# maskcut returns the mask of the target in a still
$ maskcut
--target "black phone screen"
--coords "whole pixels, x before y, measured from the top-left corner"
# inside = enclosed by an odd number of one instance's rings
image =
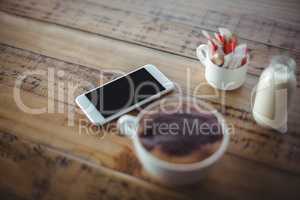
[[[142,68],[129,74],[116,80],[90,92],[85,95],[102,115],[102,116],[106,118],[125,109],[154,95],[166,89],[144,68]]]

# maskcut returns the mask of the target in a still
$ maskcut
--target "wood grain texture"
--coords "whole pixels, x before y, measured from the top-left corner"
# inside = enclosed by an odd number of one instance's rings
[[[92,35],[71,30],[51,25],[2,14],[3,24],[7,31],[1,31],[1,42],[5,42],[20,48],[26,48],[30,50],[18,49],[5,45],[1,45],[1,78],[2,90],[1,105],[2,131],[11,132],[42,144],[47,144],[51,146],[76,155],[85,157],[101,165],[148,180],[147,176],[142,172],[132,151],[130,143],[126,138],[120,137],[116,134],[108,134],[104,132],[90,133],[86,135],[81,135],[78,129],[80,123],[86,123],[90,126],[81,113],[76,114],[75,121],[75,126],[68,126],[68,120],[67,109],[75,110],[73,101],[74,95],[69,99],[65,98],[62,103],[67,106],[63,113],[46,113],[42,115],[30,115],[20,111],[13,99],[12,90],[16,78],[24,71],[38,69],[45,70],[55,66],[55,71],[63,71],[68,78],[61,77],[64,81],[76,84],[85,79],[96,81],[95,77],[100,68],[112,65],[119,66],[131,57],[132,62],[146,63],[146,60],[155,60],[154,64],[160,66],[163,71],[185,88],[186,84],[183,75],[187,69],[191,70],[191,76],[192,80],[190,89],[184,89],[186,93],[197,85],[199,78],[203,77],[203,72],[198,63],[192,60],[173,55],[154,54],[156,51],[145,48],[116,42],[120,54],[124,56],[118,60],[103,55],[100,57],[92,52],[110,52],[114,51],[113,41],[96,37]],[[227,120],[231,121],[237,128],[236,134],[232,138],[229,151],[232,155],[236,155],[298,174],[299,142],[297,128],[297,124],[291,120],[290,133],[284,137],[273,132],[260,128],[254,124],[249,113],[247,102],[242,98],[247,98],[254,82],[250,76],[243,88],[226,96],[227,107],[224,111]],[[22,98],[28,106],[40,107],[48,105],[48,97],[43,91],[47,90],[47,76],[35,77],[34,82],[29,81],[24,83]],[[81,55],[88,55],[88,59],[80,59],[81,62],[85,62],[89,67],[77,64],[78,49]],[[48,39],[41,39],[37,42],[28,43],[28,38],[39,38],[38,34]],[[210,87],[204,87],[202,92],[208,95],[214,92]],[[93,45],[84,48],[85,38],[93,41]],[[211,99],[216,107],[220,107],[219,96],[215,99]],[[298,111],[294,110],[295,119],[299,115]],[[241,173],[248,173],[249,169],[245,168]],[[128,71],[130,67],[119,68]],[[55,101],[56,109],[60,102]],[[133,63],[132,66],[138,66],[138,63]],[[63,91],[67,91],[63,83]],[[43,55],[33,52],[39,52],[48,56]],[[3,23],[9,21],[11,25]],[[21,33],[17,28],[23,29]],[[101,64],[97,61],[101,59]],[[177,65],[172,68],[167,67]],[[133,59],[135,57],[142,59]],[[42,131],[43,135],[38,133]],[[101,139],[104,134],[105,138]],[[73,53],[70,49],[74,49]]]
[[[75,63],[78,61],[78,52],[80,52],[80,64],[102,69],[114,67],[118,69],[127,71],[143,64],[151,62],[156,65],[173,80],[182,88],[185,94],[191,94],[198,84],[204,82],[203,71],[199,64],[190,59],[178,57],[179,56],[160,53],[156,55],[155,50],[149,50],[146,48],[96,37],[87,33],[78,32],[56,26],[23,19],[3,14],[2,18],[4,22],[8,20],[10,24],[2,23],[6,28],[2,33],[0,41],[21,48],[28,48],[33,51]],[[300,114],[297,105],[297,98],[295,98],[290,115],[289,124],[289,133],[283,136],[268,130],[261,128],[255,124],[251,116],[249,99],[251,90],[254,86],[257,80],[254,76],[249,76],[245,86],[238,90],[224,94],[213,90],[210,86],[204,85],[199,92],[197,90],[195,94],[214,103],[217,108],[221,109],[222,98],[225,98],[225,107],[222,111],[230,122],[234,124],[237,129],[236,133],[232,138],[232,144],[230,151],[234,154],[268,164],[277,166],[281,168],[299,172],[299,124],[297,123]],[[39,38],[40,34],[48,40],[39,39],[39,43],[32,41],[29,45],[29,38]],[[117,58],[108,56],[105,52],[112,52],[123,56]],[[65,100],[67,104],[73,104],[74,95]],[[127,62],[130,67],[122,66],[122,64]],[[12,65],[6,68],[10,69],[17,64]],[[299,96],[299,88],[295,94]],[[36,60],[32,60],[28,63],[34,63]],[[14,61],[4,61],[11,64]],[[188,77],[192,79],[186,83]],[[96,52],[102,52],[104,53],[100,55]],[[3,56],[3,58],[8,58],[11,56]],[[39,92],[36,90],[31,90],[31,92]],[[22,60],[22,55],[18,57]],[[20,60],[21,63],[26,61]],[[214,97],[208,98],[209,95]],[[89,41],[93,41],[92,45]],[[66,74],[70,73],[66,70]],[[86,55],[86,58],[81,55]]]
[[[61,176],[66,182],[74,180],[70,177],[82,172],[78,169],[83,160],[91,165],[92,175],[84,174],[85,180],[92,189],[93,198],[102,198],[100,188],[107,188],[102,185],[98,188],[97,183],[106,184],[101,179],[110,179],[112,173],[111,183],[119,184],[119,176],[134,185],[127,188],[127,193],[135,193],[136,187],[146,191],[146,195],[136,194],[142,199],[147,199],[154,192],[160,197],[172,197],[172,195],[189,199],[198,199],[199,196],[218,199],[248,199],[281,198],[298,199],[300,195],[299,191],[300,137],[299,127],[300,111],[297,102],[298,98],[293,102],[289,118],[289,133],[284,135],[257,126],[251,117],[249,100],[251,91],[257,81],[257,76],[265,66],[268,56],[288,49],[298,60],[299,50],[290,44],[285,46],[279,42],[285,42],[276,31],[278,40],[267,41],[263,36],[270,32],[266,31],[250,33],[245,27],[239,29],[244,35],[244,41],[250,44],[253,60],[245,85],[239,90],[223,93],[214,90],[205,83],[202,66],[193,58],[196,44],[204,40],[199,34],[202,28],[214,30],[214,26],[209,27],[210,18],[215,26],[219,26],[218,16],[201,19],[205,22],[203,26],[196,26],[197,16],[206,10],[211,11],[211,4],[206,2],[206,6],[193,8],[194,2],[187,3],[171,2],[130,1],[96,2],[67,1],[63,3],[56,1],[0,1],[0,18],[0,36],[0,122],[2,162],[0,176],[0,185],[4,186],[0,191],[10,191],[6,195],[22,194],[21,197],[31,198],[28,192],[35,190],[22,188],[22,182],[14,188],[14,175],[29,179],[28,183],[35,180],[18,172],[19,165],[34,172],[34,163],[39,163],[46,175],[53,174],[55,180]],[[184,94],[191,94],[200,82],[205,84],[193,94],[211,103],[223,113],[227,121],[235,126],[235,134],[231,137],[230,147],[226,155],[204,183],[189,188],[153,190],[157,184],[144,171],[134,154],[130,141],[119,135],[114,122],[100,130],[88,122],[85,117],[74,105],[74,96],[94,86],[101,84],[146,63],[152,63],[156,65],[182,88]],[[277,10],[282,19],[275,19],[274,14],[266,12],[261,20],[258,16],[255,22],[260,23],[265,19],[271,19],[284,24],[288,21],[297,32],[299,27],[297,19],[291,19],[299,14],[294,11],[296,3],[284,4],[291,12],[283,18],[283,11],[277,6],[282,4],[277,1],[271,2],[263,0],[265,6],[271,6],[273,10]],[[37,108],[47,108],[48,112],[34,115],[24,112],[16,103],[13,93],[16,81],[28,71],[37,73],[23,80],[21,87],[21,98],[27,106]],[[12,152],[11,156],[19,155],[25,149],[32,148],[37,144],[45,150],[46,159],[35,157],[31,160],[12,162],[12,158],[4,156]],[[45,160],[72,154],[71,162],[77,167],[62,171],[55,164],[53,168],[45,167]],[[233,5],[220,2],[220,8],[213,8],[214,13],[228,12],[225,8],[237,7],[244,11],[250,3]],[[45,199],[52,199],[54,192],[67,190],[65,186],[53,187],[51,182],[50,192],[45,192]],[[237,11],[229,15],[246,16],[246,23],[259,8],[248,11],[243,15]],[[22,138],[10,146],[4,146],[7,138]],[[78,191],[78,196],[90,194],[85,187]],[[16,171],[10,174],[3,173],[10,168]],[[197,35],[186,35],[187,31],[194,31]],[[300,96],[299,85],[296,92],[296,97]],[[123,193],[122,187],[115,197]],[[189,39],[185,49],[181,47]],[[79,188],[80,184],[75,182],[75,188]],[[54,154],[47,149],[56,149]],[[104,167],[111,170],[106,174]],[[40,21],[21,17],[26,16]],[[74,196],[61,196],[69,199]],[[222,107],[222,98],[226,104]]]
[[[94,163],[83,158],[73,156],[44,145],[33,143],[21,137],[18,137],[12,134],[0,132],[0,159],[1,163],[0,168],[0,194],[2,198],[9,199],[96,199],[174,199],[183,199],[196,200],[200,197],[208,199],[247,199],[282,198],[297,199],[298,195],[297,191],[300,180],[292,176],[279,172],[275,174],[267,168],[265,168],[248,161],[242,162],[235,158],[227,155],[221,162],[218,169],[213,170],[209,177],[203,184],[191,186],[188,188],[166,188],[142,181],[130,176],[125,175],[118,172],[104,168]],[[290,181],[288,186],[281,183],[286,181]],[[280,190],[274,193],[273,188],[280,188]],[[265,183],[271,187],[263,187]],[[229,178],[221,178],[225,176],[231,177]],[[246,174],[244,169],[248,169]]]
[[[2,199],[56,199],[126,199],[130,200],[135,199],[183,199],[184,196],[171,191],[154,186],[147,183],[114,171],[106,169],[100,166],[84,160],[77,157],[73,157],[69,154],[63,154],[54,149],[39,144],[35,144],[11,134],[0,132],[0,159],[1,163],[0,168],[1,173],[0,180],[0,194]]]
[[[0,9],[7,12],[40,20],[75,28],[109,37],[127,41],[166,51],[177,54],[195,58],[195,48],[206,40],[201,33],[202,28],[213,32],[219,27],[228,27],[239,35],[242,41],[247,43],[251,51],[251,66],[250,73],[258,75],[267,64],[271,56],[275,54],[288,53],[300,63],[299,34],[300,27],[298,22],[300,18],[300,13],[294,11],[300,8],[298,1],[284,4],[277,2],[272,3],[269,1],[265,2],[263,11],[257,6],[252,6],[250,11],[247,2],[241,0],[231,4],[221,2],[215,3],[193,1],[191,2],[166,0],[168,1],[135,1],[129,0],[125,1],[119,0],[89,1],[69,0],[62,3],[58,0],[52,1],[44,1],[30,0],[26,1],[8,0],[2,0],[0,3]],[[290,13],[291,15],[288,19],[284,13]],[[274,10],[280,10],[275,15]],[[282,6],[281,10],[275,7]]]

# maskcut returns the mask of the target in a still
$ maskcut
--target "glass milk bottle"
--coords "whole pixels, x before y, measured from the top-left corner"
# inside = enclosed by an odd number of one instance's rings
[[[292,96],[295,91],[296,87],[296,80],[295,71],[296,65],[295,61],[291,58],[287,56],[276,56],[272,58],[270,65],[269,65],[262,73],[255,91],[256,95],[252,110],[253,116],[256,122],[262,126],[270,128],[275,129],[283,133],[287,131],[287,125],[288,107],[290,104]]]

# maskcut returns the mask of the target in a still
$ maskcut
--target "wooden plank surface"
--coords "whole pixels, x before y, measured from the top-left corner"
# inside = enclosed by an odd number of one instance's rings
[[[0,190],[1,197],[7,199],[121,199],[189,199],[197,199],[200,197],[208,199],[242,199],[283,198],[296,199],[299,182],[299,179],[281,172],[274,174],[272,170],[248,161],[241,161],[234,157],[227,155],[223,158],[217,169],[213,170],[209,177],[203,184],[189,188],[178,188],[172,189],[164,188],[106,168],[101,167],[100,165],[79,157],[75,157],[52,148],[26,140],[22,137],[18,137],[12,134],[0,132],[1,141],[0,146],[1,153],[0,158],[1,163],[0,167],[1,171],[0,182],[1,185]],[[274,193],[273,188],[281,187],[281,190]],[[263,187],[266,183],[271,187]],[[282,184],[282,182],[289,182],[289,184]]]
[[[195,58],[195,48],[206,40],[201,33],[202,28],[211,31],[216,31],[216,27],[227,27],[236,32],[249,45],[252,55],[250,72],[258,75],[267,64],[271,55],[282,53],[289,53],[300,63],[299,35],[300,27],[298,23],[300,16],[298,11],[300,7],[296,0],[286,4],[287,8],[277,8],[283,5],[277,1],[272,4],[270,1],[265,1],[265,7],[271,7],[257,13],[262,8],[253,5],[250,10],[247,1],[237,1],[229,4],[222,1],[212,3],[193,1],[192,2],[167,0],[168,1],[148,1],[116,0],[92,1],[68,0],[62,3],[58,0],[52,1],[43,1],[31,0],[27,1],[7,0],[2,0],[0,3],[0,9],[7,12],[19,15],[33,18],[83,30],[114,38],[144,45],[148,47],[154,48],[190,57]],[[288,18],[286,13],[291,14]],[[256,5],[261,5],[257,1]],[[284,12],[285,9],[289,10]]]
[[[96,164],[91,163],[77,157],[73,157],[68,154],[62,154],[56,150],[42,145],[30,142],[11,134],[0,132],[0,151],[1,149],[0,159],[1,163],[0,170],[5,173],[0,175],[0,193],[2,199],[82,199],[109,199],[156,199],[183,199],[182,195],[177,194],[171,191],[148,184],[139,180],[111,170],[106,169]],[[10,188],[16,188],[17,193]]]
[[[209,28],[210,17],[203,17],[204,25],[196,24],[205,10],[214,11],[218,14],[225,12],[234,20],[234,15],[244,17],[242,21],[248,23],[256,9],[248,11],[246,16],[237,11],[229,14],[225,8],[230,6],[226,3],[220,4],[221,8],[212,8],[207,1],[205,6],[193,8],[193,3],[174,3],[178,6],[166,6],[172,4],[166,0],[163,7],[161,2],[135,1],[124,1],[102,2],[90,1],[83,4],[79,1],[60,3],[56,1],[1,1],[0,6],[0,22],[0,36],[0,82],[1,86],[0,131],[10,133],[26,140],[52,148],[67,155],[72,155],[83,158],[89,162],[126,174],[139,180],[141,184],[134,183],[143,188],[152,181],[141,167],[135,156],[128,138],[120,137],[115,130],[114,121],[108,130],[89,134],[80,134],[80,125],[87,125],[93,128],[85,119],[84,115],[74,107],[74,96],[94,85],[100,84],[118,75],[121,70],[125,72],[147,63],[153,63],[183,88],[184,93],[189,94],[199,83],[204,81],[203,70],[194,58],[195,46],[205,40],[199,34],[202,28],[213,30],[222,23],[212,20],[215,24]],[[195,93],[213,104],[226,116],[226,120],[235,126],[236,131],[231,140],[229,151],[220,164],[204,184],[180,191],[175,194],[189,198],[205,194],[210,197],[239,198],[287,197],[292,198],[298,197],[300,153],[299,125],[300,111],[296,99],[293,103],[289,121],[289,134],[283,135],[258,127],[251,117],[249,100],[251,90],[257,82],[257,76],[265,65],[268,56],[288,50],[298,61],[299,53],[298,45],[293,45],[280,34],[289,35],[284,28],[277,32],[273,32],[275,40],[264,39],[264,35],[267,31],[255,31],[251,34],[242,26],[232,26],[244,34],[244,41],[250,44],[254,61],[251,65],[251,70],[245,85],[239,90],[223,94],[207,86]],[[13,89],[16,79],[27,70],[38,70],[42,73],[31,77],[22,84],[22,99],[30,106],[37,107],[48,106],[49,100],[54,104],[54,113],[46,113],[38,115],[28,115],[18,108],[13,97]],[[256,19],[258,24],[264,19],[273,20],[277,23],[292,25],[292,32],[299,32],[299,23],[296,19],[299,13],[292,11],[299,5],[292,2],[289,14],[277,20],[272,13],[265,12],[263,19]],[[48,85],[55,84],[55,95],[49,99]],[[54,83],[48,80],[49,69],[54,71]],[[171,189],[158,192],[167,196],[175,192]],[[225,96],[226,108],[221,110],[221,100]],[[75,118],[74,124],[70,124],[68,112]],[[276,1],[270,5],[274,9],[281,4]],[[187,35],[189,31],[197,33],[194,37]],[[70,85],[76,88],[75,92],[69,90]],[[67,97],[58,101],[58,95]],[[300,96],[299,86],[295,96]],[[188,40],[187,48],[181,47]],[[191,76],[191,81],[187,83],[187,76]],[[109,72],[110,69],[120,70],[117,72]],[[208,98],[202,95],[215,95]],[[27,16],[34,19],[24,18],[20,16]],[[183,16],[194,20],[185,20]],[[177,16],[166,16],[170,13]],[[12,161],[4,160],[6,164]],[[5,179],[0,179],[2,185]],[[34,166],[28,163],[27,167]],[[296,40],[300,34],[296,34]],[[215,195],[215,187],[218,191]],[[119,25],[115,24],[119,20]]]

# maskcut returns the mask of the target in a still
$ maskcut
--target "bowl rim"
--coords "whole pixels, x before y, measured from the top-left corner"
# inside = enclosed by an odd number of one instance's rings
[[[173,163],[163,160],[152,154],[142,145],[139,138],[140,138],[137,134],[137,132],[133,137],[133,142],[136,147],[134,148],[137,148],[142,151],[143,155],[146,155],[149,160],[159,166],[163,168],[172,170],[177,171],[192,171],[201,169],[210,166],[220,159],[228,148],[229,142],[230,137],[227,124],[223,116],[214,108],[203,101],[199,99],[196,100],[202,104],[200,105],[204,105],[212,109],[211,113],[217,117],[219,123],[221,124],[223,136],[221,144],[217,150],[212,155],[205,159],[197,162],[191,163]],[[144,109],[138,114],[137,119],[137,124],[138,124],[146,109],[152,108],[158,105],[161,101],[159,101],[151,104]],[[192,98],[197,98],[195,97],[187,97],[189,96],[181,97],[183,96],[179,97],[185,100],[183,101],[189,100]],[[175,100],[178,99],[178,96],[173,97],[171,97],[163,99],[171,100]]]

